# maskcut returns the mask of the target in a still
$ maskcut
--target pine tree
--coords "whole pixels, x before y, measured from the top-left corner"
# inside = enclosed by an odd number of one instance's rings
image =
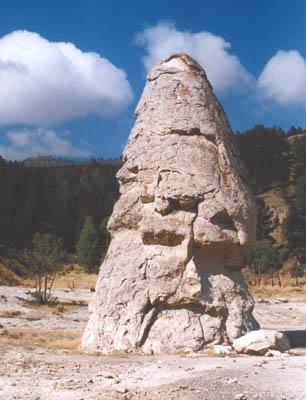
[[[302,176],[305,172],[306,168],[306,137],[301,137],[303,138],[299,138],[295,139],[292,145],[292,149],[294,166],[294,179],[297,181],[301,175]]]
[[[281,153],[276,153],[272,156],[271,161],[271,179],[274,184],[278,187],[282,188],[286,186],[288,184],[289,176],[289,170],[287,160],[287,156],[280,152]]]
[[[282,188],[287,184],[289,176],[288,159],[289,148],[286,135],[284,131],[278,127],[266,128],[261,125],[257,125],[252,129],[236,136],[237,145],[244,163],[248,172],[248,177],[253,190],[257,193],[261,192],[272,185]]]
[[[106,253],[110,242],[110,235],[107,228],[109,217],[104,217],[106,218],[102,218],[100,225],[101,246],[101,248],[104,254]]]
[[[298,262],[296,263],[295,263],[291,269],[290,274],[291,272],[291,277],[296,279],[296,286],[300,285],[299,284],[298,278],[301,278],[305,276],[305,265],[303,265]]]
[[[89,273],[95,272],[99,264],[101,253],[101,244],[99,234],[95,226],[92,216],[88,216],[85,220],[83,227],[81,231],[79,239],[76,245],[77,257],[78,263],[86,268]]]
[[[267,205],[266,207],[264,200],[261,198],[257,197],[256,200],[258,214],[257,218],[256,235],[256,240],[258,241],[265,240],[269,242],[271,244],[275,243],[275,239],[271,236],[272,231],[273,232],[275,224],[274,225],[273,218],[273,213]]]

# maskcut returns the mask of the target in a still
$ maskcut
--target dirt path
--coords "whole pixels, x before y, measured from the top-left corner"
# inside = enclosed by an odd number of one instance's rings
[[[55,294],[63,304],[64,310],[59,307],[52,309],[33,309],[25,305],[19,298],[25,297],[25,289],[0,287],[0,322],[2,326],[0,340],[0,400],[56,400],[125,399],[168,400],[172,399],[193,400],[233,400],[250,399],[281,400],[306,399],[306,353],[305,348],[292,349],[292,353],[270,358],[245,356],[233,357],[218,357],[200,356],[193,354],[186,356],[142,356],[114,357],[90,356],[76,353],[74,349],[87,322],[87,303],[91,294],[90,291],[57,290]],[[295,331],[306,329],[306,303],[300,300],[285,302],[281,300],[257,303],[255,314],[264,327]]]

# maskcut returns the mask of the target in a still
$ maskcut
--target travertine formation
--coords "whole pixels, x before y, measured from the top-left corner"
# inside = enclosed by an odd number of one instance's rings
[[[288,338],[284,332],[280,332],[273,330],[259,329],[261,330],[252,331],[241,337],[234,340],[233,343],[233,347],[236,352],[241,353],[257,355],[265,355],[268,351],[275,350],[281,352],[290,350],[290,344]]]
[[[171,353],[201,349],[213,344],[226,344],[250,330],[259,328],[252,315],[253,302],[240,271],[243,265],[246,249],[254,237],[256,213],[254,202],[245,183],[244,174],[233,144],[233,136],[225,114],[215,96],[203,70],[195,61],[185,54],[174,54],[165,59],[152,70],[147,78],[147,83],[135,113],[136,121],[124,152],[124,164],[118,174],[121,194],[108,224],[112,239],[107,256],[101,268],[95,294],[90,305],[91,316],[81,346],[87,351],[97,351],[107,354],[122,352]]]

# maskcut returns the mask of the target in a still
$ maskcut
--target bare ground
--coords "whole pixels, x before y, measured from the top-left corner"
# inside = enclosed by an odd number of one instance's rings
[[[254,399],[277,400],[306,399],[306,306],[305,297],[289,299],[281,298],[267,300],[259,299],[256,304],[255,315],[262,327],[288,331],[294,348],[287,354],[271,357],[237,356],[221,357],[193,354],[170,356],[143,356],[109,357],[83,354],[77,350],[80,339],[88,318],[87,307],[91,292],[87,290],[56,289],[54,294],[58,297],[60,304],[54,307],[36,307],[24,302],[21,298],[27,298],[26,289],[13,287],[0,287],[0,400],[49,400],[132,399],[161,400],[180,399],[185,400]]]

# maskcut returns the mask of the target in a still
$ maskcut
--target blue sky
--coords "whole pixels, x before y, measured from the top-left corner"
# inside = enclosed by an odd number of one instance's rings
[[[5,159],[22,159],[33,156],[50,154],[65,157],[120,157],[133,124],[133,113],[144,87],[146,72],[165,55],[179,51],[187,52],[202,64],[227,115],[234,132],[248,130],[258,123],[268,127],[277,125],[286,130],[292,125],[306,127],[306,1],[270,0],[251,2],[236,0],[111,0],[43,0],[2,0],[0,18],[0,153]]]

